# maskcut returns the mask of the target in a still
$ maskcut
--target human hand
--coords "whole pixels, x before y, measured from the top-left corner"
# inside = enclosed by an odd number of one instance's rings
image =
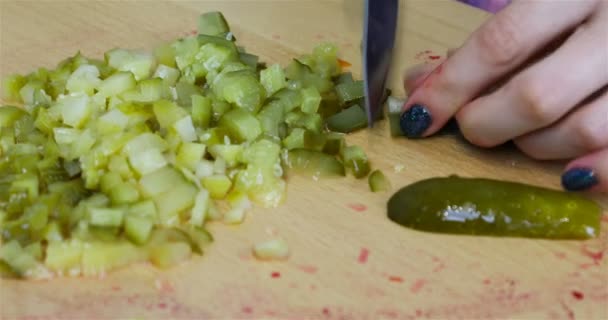
[[[525,153],[536,159],[571,159],[561,180],[566,190],[588,190],[608,192],[608,0],[551,1],[515,0],[471,35],[464,45],[449,55],[447,59],[433,70],[418,67],[406,76],[405,85],[410,94],[401,119],[402,131],[410,138],[426,137],[440,130],[450,118],[455,117],[465,138],[473,144],[483,147],[493,147],[511,140]]]

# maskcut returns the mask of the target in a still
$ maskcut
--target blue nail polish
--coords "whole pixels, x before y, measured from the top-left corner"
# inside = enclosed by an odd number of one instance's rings
[[[424,133],[430,126],[432,122],[432,117],[430,113],[426,107],[419,104],[415,104],[400,116],[400,126],[402,130],[406,137],[411,138],[416,138],[421,137]]]
[[[562,176],[562,184],[565,189],[571,191],[580,191],[588,189],[598,184],[599,182],[593,170],[586,168],[573,168],[565,172]]]

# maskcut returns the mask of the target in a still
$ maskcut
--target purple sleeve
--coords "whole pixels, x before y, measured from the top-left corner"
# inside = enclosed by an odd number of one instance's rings
[[[495,13],[502,9],[503,8],[511,2],[511,0],[457,0],[468,4],[490,12]]]

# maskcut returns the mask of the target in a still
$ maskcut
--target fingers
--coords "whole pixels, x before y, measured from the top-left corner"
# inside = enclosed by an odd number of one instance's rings
[[[608,87],[601,96],[578,109],[557,124],[548,128],[540,130],[516,139],[515,144],[525,153],[536,159],[546,160],[563,159],[570,159],[595,151],[608,147]]]
[[[462,108],[456,116],[464,136],[475,144],[486,147],[495,146],[530,132],[547,126],[560,119],[578,104],[608,83],[608,21],[596,19],[590,22],[590,26],[582,26],[555,52],[536,64],[523,71],[494,93],[476,100]]]
[[[433,62],[431,63],[428,62],[416,65],[406,70],[404,76],[404,87],[406,92],[410,93],[417,89],[424,81],[428,77],[432,71],[436,69],[440,64],[439,62]],[[456,50],[455,49],[448,49],[447,54],[448,59]]]
[[[419,87],[428,76],[437,66],[437,64],[421,64],[413,67],[407,70],[406,71],[404,77],[404,87],[406,92],[410,93]]]
[[[496,15],[472,35],[470,39],[445,62],[436,69],[410,97],[404,108],[406,111],[401,122],[403,131],[410,137],[428,136],[441,128],[461,107],[467,103],[486,87],[523,63],[543,46],[590,15],[598,0],[584,0],[579,1],[517,1]]]
[[[562,176],[562,185],[566,190],[575,191],[608,192],[608,149],[603,149],[575,160],[568,165]]]

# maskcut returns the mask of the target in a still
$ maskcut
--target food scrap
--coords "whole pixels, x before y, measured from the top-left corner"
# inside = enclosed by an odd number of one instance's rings
[[[262,260],[283,260],[289,258],[289,249],[288,245],[286,241],[282,239],[274,239],[256,244],[253,248],[253,252],[255,257]]]
[[[358,258],[358,262],[361,264],[365,264],[368,260],[369,254],[369,250],[366,248],[361,248]]]

